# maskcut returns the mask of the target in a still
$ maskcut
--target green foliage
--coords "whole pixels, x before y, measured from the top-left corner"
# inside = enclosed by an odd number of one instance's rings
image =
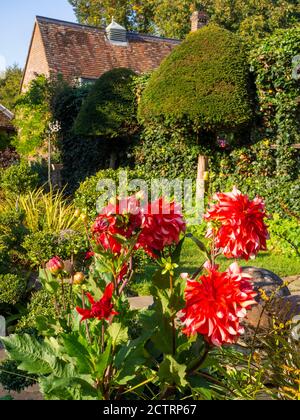
[[[11,391],[20,393],[22,391],[36,383],[36,379],[32,377],[27,376],[24,372],[18,369],[18,363],[12,360],[6,360],[0,364],[0,383],[6,391],[12,392]]]
[[[52,257],[57,255],[64,260],[69,260],[72,256],[83,261],[84,256],[88,249],[88,245],[86,240],[80,232],[69,230],[63,231],[59,234],[50,233],[46,231],[36,232],[26,236],[22,246],[26,252],[26,257],[34,267],[42,266],[49,261]]]
[[[187,39],[166,58],[158,70],[154,72],[143,94],[139,107],[139,118],[147,125],[160,123],[171,127],[188,126],[195,132],[208,131],[215,133],[219,131],[233,131],[250,123],[252,116],[252,108],[250,99],[247,57],[242,43],[238,37],[216,25],[210,24],[202,29],[189,35]]]
[[[24,215],[21,211],[13,210],[1,212],[0,217],[0,273],[6,273],[10,265],[14,266],[13,261],[17,260],[21,257],[23,250],[21,244],[25,235],[27,234],[27,230],[24,226]]]
[[[269,248],[274,250],[274,252],[278,252],[283,253],[290,255],[295,255],[300,257],[300,222],[295,217],[286,219],[281,218],[279,214],[274,214],[273,219],[269,221],[269,229],[271,237],[271,240],[269,244]]]
[[[27,281],[22,277],[16,275],[10,274],[0,275],[0,304],[15,305],[21,301],[25,294],[27,285]]]
[[[14,66],[7,67],[3,74],[0,75],[0,103],[4,106],[11,111],[15,111],[14,110],[19,93],[23,73],[21,68],[16,65],[12,65]]]
[[[107,26],[111,21],[113,15],[118,23],[123,25],[128,29],[138,31],[145,33],[153,29],[152,16],[152,0],[146,2],[127,0],[118,0],[117,2],[110,0],[90,0],[88,3],[82,0],[68,0],[73,7],[76,15],[79,22],[100,27]]]
[[[24,241],[22,245],[26,253],[28,260],[35,266],[43,265],[49,261],[53,256],[58,255],[56,252],[57,250],[57,242],[58,236],[54,234],[45,232],[36,232],[26,236]]]
[[[120,23],[130,30],[153,33],[168,37],[183,39],[190,31],[190,18],[192,10],[197,10],[204,7],[208,12],[212,20],[230,30],[239,33],[249,42],[254,42],[279,28],[285,28],[293,26],[299,19],[300,9],[298,1],[292,0],[273,0],[271,6],[269,0],[230,0],[203,0],[199,1],[191,0],[150,0],[146,2],[123,0],[117,2],[110,0],[93,0],[88,2],[81,0],[69,0],[75,11],[79,22],[102,27],[107,25],[110,21],[112,15]]]
[[[64,191],[55,190],[51,190],[46,194],[42,188],[39,188],[19,197],[17,201],[18,208],[23,212],[25,216],[24,223],[25,227],[31,232],[37,232],[42,231],[59,234],[62,231],[71,229],[77,230],[80,225],[80,221],[75,216],[75,206],[64,195]],[[12,209],[16,207],[16,201],[14,197],[7,197],[3,204],[5,208]]]
[[[138,170],[131,170],[127,168],[121,168],[117,170],[109,169],[100,171],[95,175],[87,179],[82,183],[81,183],[75,194],[74,201],[75,207],[85,212],[93,219],[97,216],[98,213],[96,207],[98,200],[104,192],[107,192],[105,187],[98,189],[97,187],[98,183],[104,180],[110,180],[116,183],[118,189],[120,182],[124,182],[124,178],[120,176],[125,170],[128,177],[129,182],[135,179],[144,179],[143,173]]]
[[[160,126],[155,126],[145,129],[140,140],[133,148],[132,153],[136,167],[143,168],[143,171],[148,178],[155,174],[155,178],[165,178],[174,179],[179,178],[194,179],[197,168],[198,155],[203,149],[190,139],[188,131],[184,129],[171,130]]]
[[[8,133],[0,131],[0,152],[3,151],[8,148],[11,144],[11,137]]]
[[[27,309],[27,314],[22,317],[18,323],[17,328],[17,333],[27,329],[36,329],[37,327],[36,321],[38,317],[44,317],[49,319],[55,317],[55,307],[53,298],[48,292],[42,289],[33,294],[30,302]]]
[[[263,120],[267,138],[276,145],[277,171],[278,175],[288,178],[295,178],[299,172],[299,165],[297,164],[296,151],[290,146],[295,143],[300,143],[300,104],[299,100],[300,90],[299,80],[293,77],[293,58],[299,54],[300,44],[300,27],[297,26],[292,29],[279,31],[270,37],[264,40],[252,53],[251,61],[256,77],[256,82],[260,104],[261,116]]]
[[[104,142],[95,142],[93,138],[87,138],[78,136],[74,134],[73,127],[75,121],[81,108],[83,102],[87,97],[90,87],[85,86],[81,87],[73,87],[66,85],[60,87],[55,94],[52,102],[53,110],[53,119],[59,121],[61,126],[60,139],[60,149],[63,166],[62,176],[64,184],[67,184],[67,193],[73,193],[79,183],[87,177],[92,175],[98,170],[106,166],[107,156],[109,152]]]
[[[20,96],[16,105],[15,124],[18,130],[18,135],[14,141],[14,145],[19,153],[24,156],[28,156],[35,155],[38,150],[42,148],[45,140],[46,131],[51,120],[50,93],[50,86],[48,81],[45,76],[39,76],[30,83],[28,90]]]
[[[102,76],[99,79],[91,89],[89,94],[82,107],[75,123],[75,130],[79,135],[94,136],[102,136],[112,138],[128,137],[135,132],[137,128],[136,113],[136,102],[133,87],[133,80],[134,72],[128,69],[122,68],[117,68],[106,73]]]
[[[260,176],[255,177],[251,176],[246,176],[242,174],[233,174],[220,176],[218,173],[211,173],[211,192],[231,191],[234,186],[243,185],[243,191],[253,197],[253,196],[258,195],[264,198],[268,212],[271,214],[277,213],[286,218],[287,213],[283,206],[286,207],[292,211],[298,211],[299,209],[300,190],[299,185],[299,180],[287,182],[279,178],[271,178]]]
[[[12,193],[18,195],[25,194],[38,187],[39,181],[39,176],[37,172],[28,163],[24,161],[17,165],[13,165],[1,173],[0,182],[0,186],[4,191],[8,193]]]

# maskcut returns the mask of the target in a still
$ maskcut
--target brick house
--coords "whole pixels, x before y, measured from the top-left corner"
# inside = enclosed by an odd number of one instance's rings
[[[168,56],[175,47],[180,44],[179,40],[128,32],[114,21],[105,29],[100,29],[95,27],[73,23],[37,16],[30,45],[22,83],[22,91],[26,90],[26,86],[38,75],[44,74],[48,77],[61,74],[64,79],[70,83],[78,82],[85,83],[93,82],[106,72],[114,68],[123,67],[128,68],[139,74],[148,72],[157,69],[164,58]],[[191,30],[195,31],[208,23],[208,17],[206,13],[196,11],[191,16]]]
[[[128,32],[114,21],[105,29],[61,21],[43,17],[36,17],[33,33],[22,82],[22,91],[26,90],[26,86],[38,75],[42,74],[48,76],[62,75],[64,79],[70,83],[78,82],[87,83],[94,81],[106,72],[114,68],[123,67],[129,68],[139,74],[156,69],[164,59],[180,41],[135,33]]]

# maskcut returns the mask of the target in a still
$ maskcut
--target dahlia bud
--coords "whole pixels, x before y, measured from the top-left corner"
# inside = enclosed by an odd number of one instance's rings
[[[85,277],[83,273],[81,272],[77,272],[74,276],[73,281],[74,285],[80,285],[85,281]]]
[[[50,274],[56,275],[60,274],[64,269],[64,264],[62,260],[58,257],[54,257],[46,264],[46,268],[52,273]]]
[[[87,223],[88,219],[86,214],[82,213],[84,214],[81,214],[80,218],[83,223]]]
[[[81,210],[80,209],[76,209],[75,214],[74,212],[74,217],[77,218],[79,218],[81,215]]]

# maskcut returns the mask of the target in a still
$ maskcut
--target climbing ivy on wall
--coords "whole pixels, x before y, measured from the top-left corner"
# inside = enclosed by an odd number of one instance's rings
[[[280,30],[270,37],[264,40],[261,45],[252,52],[251,57],[251,63],[256,76],[257,91],[260,103],[260,112],[267,137],[276,145],[277,175],[288,178],[297,176],[297,169],[296,150],[290,146],[296,143],[300,143],[300,79],[297,72],[297,62],[296,58],[300,53],[300,26],[287,30]]]

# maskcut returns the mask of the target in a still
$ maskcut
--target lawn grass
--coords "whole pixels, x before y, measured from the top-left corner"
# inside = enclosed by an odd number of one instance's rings
[[[250,266],[267,269],[273,272],[282,278],[296,275],[300,275],[300,258],[296,256],[290,256],[286,254],[277,254],[269,252],[264,252],[259,254],[255,260],[248,261],[240,260],[240,266]],[[177,270],[177,274],[184,273],[193,273],[205,262],[204,257],[199,250],[196,244],[187,238],[183,246],[179,269]],[[153,273],[157,270],[157,266],[153,265],[146,266],[145,273],[137,275],[131,287],[132,291],[141,296],[150,295],[151,280]],[[218,260],[221,270],[225,270],[234,261],[221,257]]]

